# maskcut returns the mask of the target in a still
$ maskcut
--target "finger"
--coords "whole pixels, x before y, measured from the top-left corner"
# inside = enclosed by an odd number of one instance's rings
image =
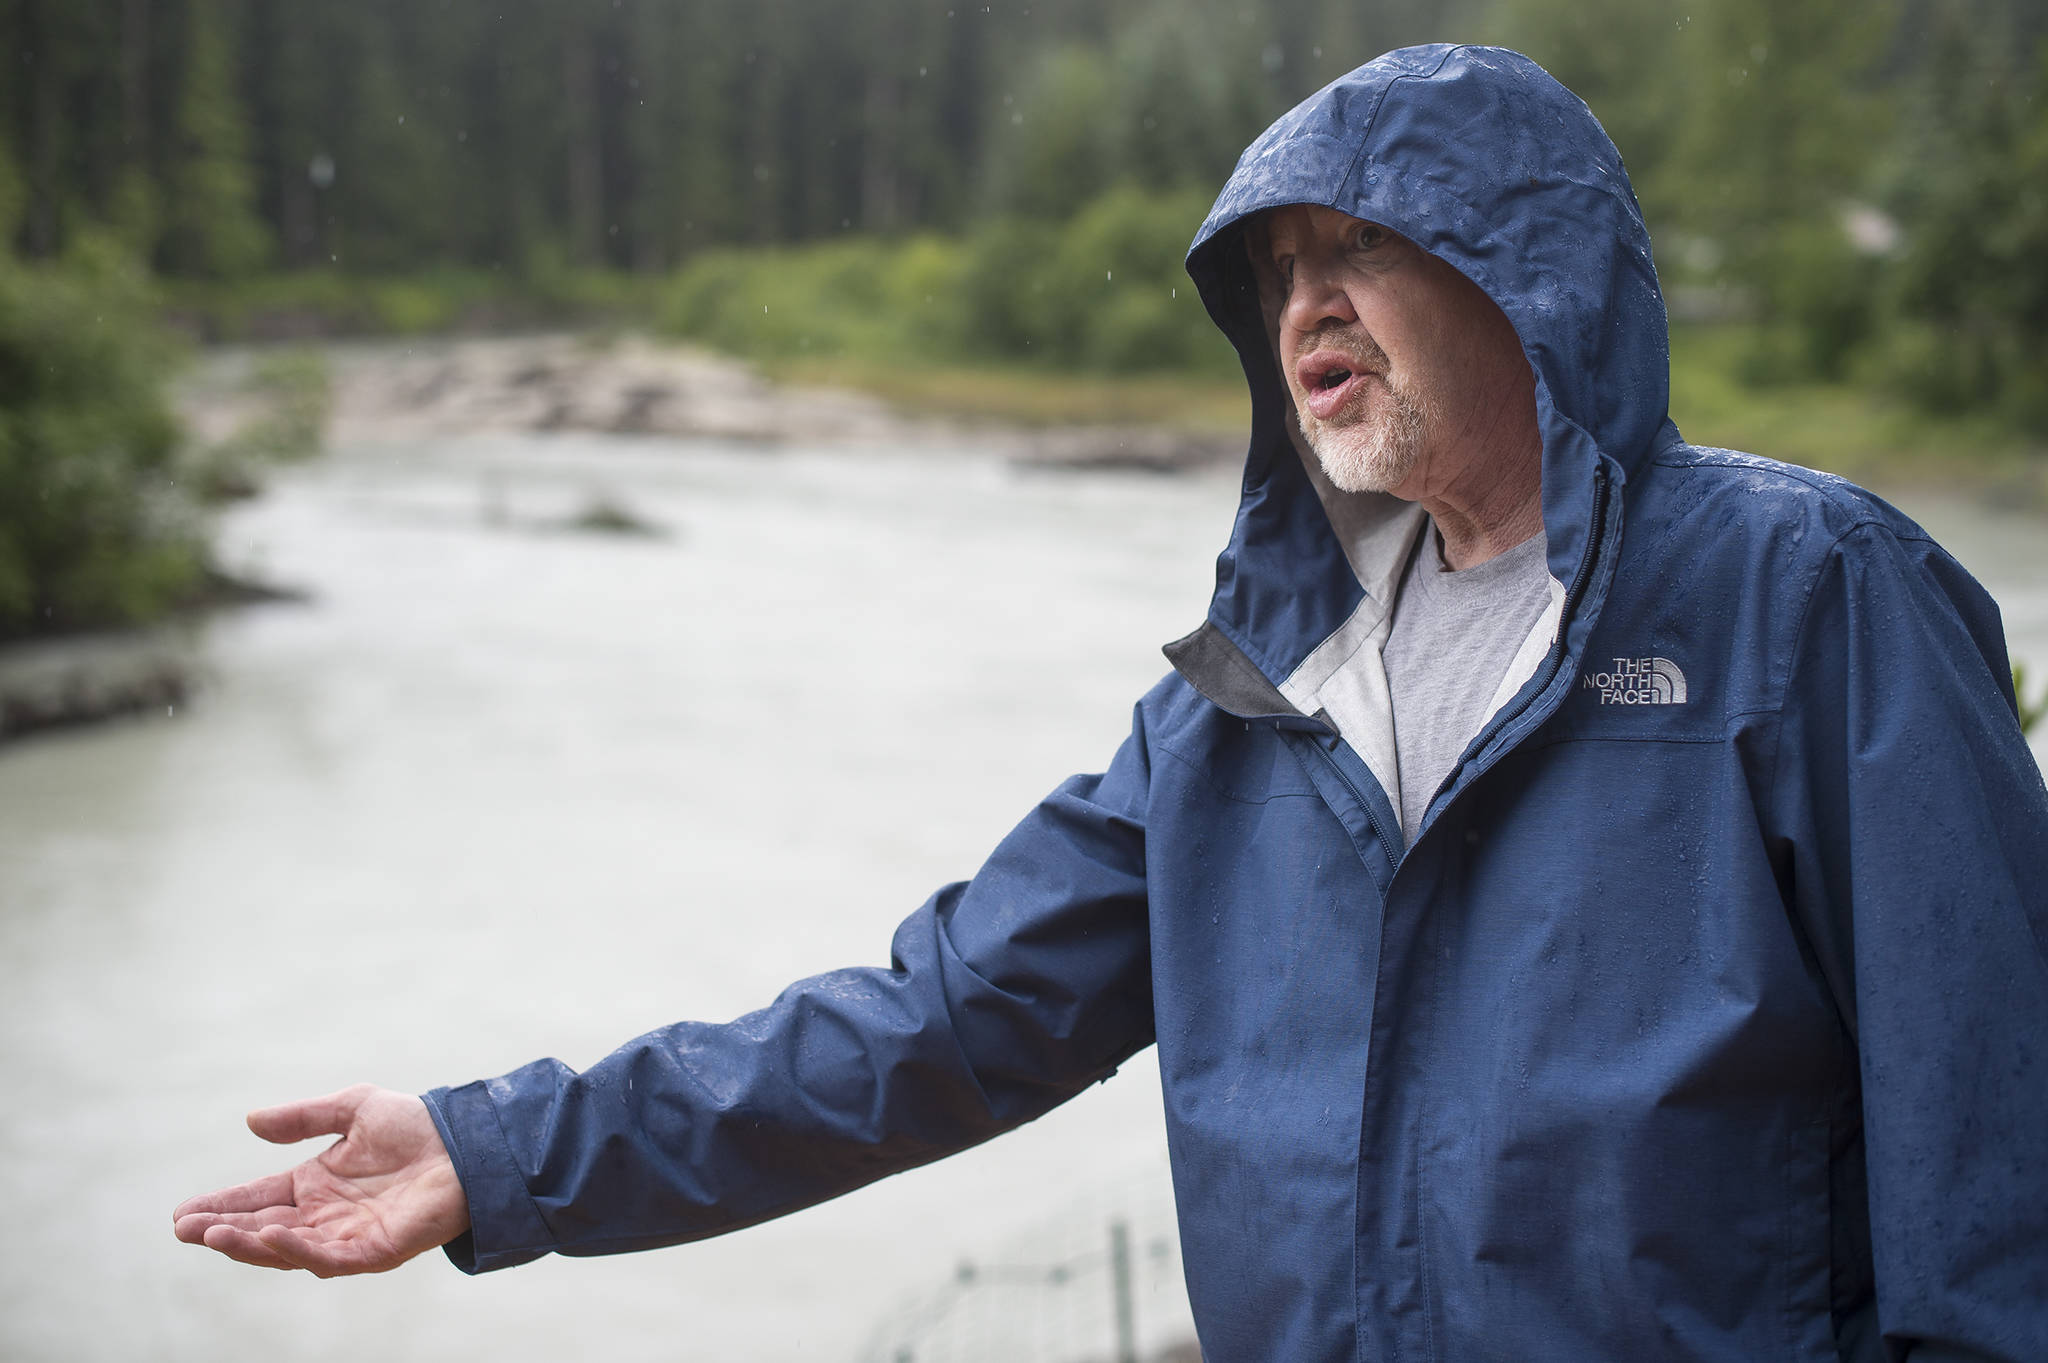
[[[255,1110],[247,1115],[247,1124],[253,1133],[272,1143],[292,1143],[323,1134],[345,1134],[362,1100],[363,1092],[359,1086],[331,1094]]]
[[[235,1213],[192,1213],[178,1219],[173,1226],[176,1238],[187,1243],[204,1244],[206,1230],[216,1225],[223,1225],[253,1233],[267,1225],[278,1224],[291,1226],[302,1224],[298,1210],[290,1207],[271,1207],[258,1212]]]
[[[376,1271],[396,1265],[392,1263],[374,1264],[365,1259],[360,1246],[352,1246],[354,1253],[338,1253],[333,1243],[319,1237],[317,1232],[310,1229],[275,1226],[258,1233],[261,1246],[295,1267],[310,1271],[321,1277]]]
[[[208,1229],[203,1242],[205,1246],[239,1262],[254,1266],[285,1270],[289,1270],[297,1266],[273,1252],[254,1234],[228,1226],[218,1225]]]
[[[173,1210],[174,1222],[195,1213],[251,1212],[278,1205],[291,1205],[294,1200],[294,1186],[291,1172],[285,1171],[260,1179],[190,1198]]]

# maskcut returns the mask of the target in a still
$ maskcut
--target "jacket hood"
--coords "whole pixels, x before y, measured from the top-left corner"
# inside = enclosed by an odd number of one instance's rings
[[[1675,430],[1668,425],[1668,327],[1644,221],[1617,151],[1586,105],[1528,58],[1504,49],[1440,44],[1392,51],[1331,83],[1275,122],[1244,153],[1190,249],[1186,265],[1207,307],[1238,352],[1252,393],[1253,424],[1240,512],[1219,569],[1209,620],[1277,685],[1394,581],[1420,514],[1389,496],[1339,493],[1306,466],[1288,391],[1267,333],[1243,240],[1249,217],[1288,203],[1321,205],[1390,228],[1464,272],[1508,315],[1533,369],[1543,452],[1543,509],[1551,577],[1597,609],[1601,584],[1593,574],[1597,484],[1614,493]],[[1590,610],[1566,619],[1568,653],[1579,651]]]

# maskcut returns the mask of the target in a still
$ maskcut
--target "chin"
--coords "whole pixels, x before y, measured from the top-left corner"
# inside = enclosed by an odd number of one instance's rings
[[[1333,429],[1308,417],[1301,422],[1304,436],[1330,482],[1342,492],[1393,493],[1406,482],[1420,459],[1420,432],[1399,421],[1374,423],[1369,430],[1355,427]]]

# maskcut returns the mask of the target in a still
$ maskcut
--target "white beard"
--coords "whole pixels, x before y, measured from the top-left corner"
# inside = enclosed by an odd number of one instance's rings
[[[1389,384],[1374,416],[1326,425],[1297,402],[1297,417],[1303,434],[1333,486],[1348,492],[1391,492],[1405,482],[1422,457],[1426,432],[1430,424],[1424,400]]]

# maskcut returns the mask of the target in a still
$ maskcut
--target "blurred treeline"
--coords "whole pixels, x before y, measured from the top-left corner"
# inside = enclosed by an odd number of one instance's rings
[[[958,259],[827,258],[819,279],[864,284],[863,310],[963,288],[977,303],[898,328],[994,355],[1052,348],[1077,364],[1178,366],[1194,355],[1164,341],[1194,314],[1111,299],[1117,262],[1087,259],[1106,244],[1164,256],[1131,263],[1128,285],[1173,288],[1174,254],[1244,143],[1282,109],[1363,58],[1392,45],[1454,37],[1506,42],[1533,54],[1591,102],[1627,156],[1680,311],[1755,320],[1753,378],[1867,373],[1938,407],[1994,406],[2020,422],[2048,421],[2048,99],[2042,99],[2048,9],[2032,0],[1401,0],[1042,0],[974,5],[924,0],[271,0],[0,0],[0,42],[12,60],[0,125],[0,230],[27,257],[57,256],[84,232],[111,234],[165,278],[233,283],[289,271],[386,278],[436,272],[456,300],[553,285],[579,269],[671,273],[711,249],[937,233],[969,243]],[[715,281],[699,280],[670,303],[674,325],[726,332]],[[443,321],[430,301],[396,299],[383,322]],[[1069,293],[1048,319],[1004,272],[1036,271],[1029,294]],[[1094,209],[1091,241],[1046,234]],[[343,299],[332,283],[276,296]],[[802,340],[771,325],[760,349]]]
[[[905,327],[992,354],[1051,349],[1078,363],[1172,367],[1193,357],[1170,339],[1186,309],[1110,307],[1084,293],[1062,319],[1011,295],[1001,270],[1073,257],[1029,292],[1074,292],[1106,243],[1165,255],[1132,264],[1129,285],[1170,283],[1173,251],[1245,142],[1278,111],[1368,54],[1406,42],[1470,36],[1523,47],[1590,100],[1628,157],[1680,305],[1763,323],[1750,363],[1758,378],[1864,367],[1939,407],[1994,403],[2024,421],[2044,418],[2048,289],[2048,100],[2041,99],[2048,9],[2027,0],[1403,0],[1366,7],[1351,0],[1046,0],[978,5],[889,0],[856,7],[811,0],[0,0],[0,38],[13,60],[0,126],[0,227],[23,255],[53,257],[84,232],[109,233],[166,278],[233,282],[284,270],[359,276],[488,274],[539,287],[579,269],[668,273],[710,248],[938,232],[972,239],[964,259],[850,263],[843,250],[817,273],[867,283],[907,272],[903,298],[920,306],[927,285],[968,290],[979,306]],[[676,325],[721,331],[717,281],[698,281],[672,306]],[[1094,239],[1067,243],[1029,227],[1071,223],[1095,206]],[[385,321],[440,321],[433,308],[396,306]],[[792,343],[772,325],[757,346]]]
[[[173,479],[148,315],[164,303],[203,335],[427,328],[547,320],[592,307],[752,354],[1201,373],[1230,365],[1179,271],[1179,255],[1244,144],[1276,114],[1363,59],[1394,45],[1448,39],[1502,42],[1529,52],[1587,99],[1623,149],[1652,228],[1675,317],[1714,340],[1679,353],[1710,358],[1725,408],[1788,384],[1819,384],[1956,414],[2038,447],[2048,417],[2048,9],[2034,0],[1075,0],[951,4],[937,0],[40,0],[0,0],[0,633],[147,614],[171,589],[139,586],[65,544],[164,545],[163,518],[136,488]],[[98,510],[60,524],[50,499],[103,485]]]

